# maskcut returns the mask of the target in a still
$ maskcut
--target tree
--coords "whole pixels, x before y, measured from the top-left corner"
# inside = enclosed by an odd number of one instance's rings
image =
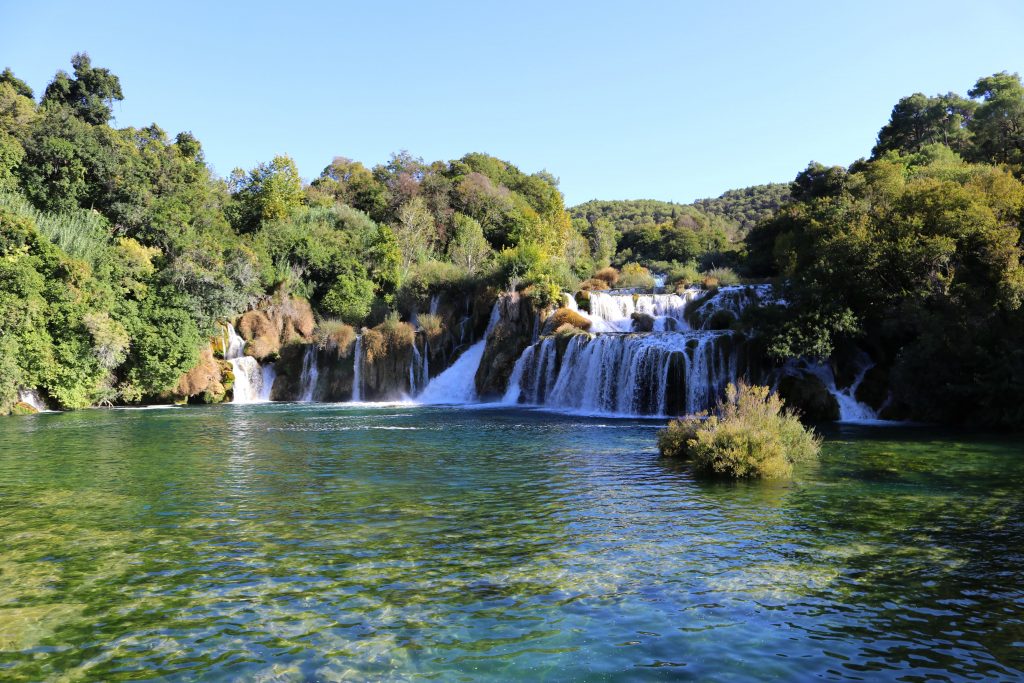
[[[483,230],[479,222],[472,218],[457,212],[454,217],[455,232],[448,247],[448,255],[453,264],[461,268],[470,274],[478,273],[485,262],[493,255],[493,251],[483,234]]]
[[[433,217],[427,209],[424,201],[420,197],[415,197],[400,208],[397,222],[392,228],[398,240],[398,244],[401,251],[401,276],[404,280],[414,265],[432,257],[434,253],[436,230]]]
[[[59,103],[69,106],[78,117],[91,124],[96,125],[108,123],[112,115],[112,103],[124,99],[119,79],[107,69],[93,67],[88,53],[77,53],[71,58],[74,74],[73,78],[62,70],[57,72],[52,82],[47,86],[42,99],[43,104]]]
[[[234,170],[229,181],[229,189],[234,200],[232,211],[232,222],[239,232],[252,232],[262,222],[284,219],[292,209],[301,205],[304,198],[301,179],[294,161],[288,155],[278,155],[269,163],[261,163],[247,174],[241,169]]]
[[[974,155],[978,160],[1009,164],[1019,174],[1024,173],[1024,87],[1018,74],[1010,74],[1004,71],[978,80],[968,94],[973,98],[982,100],[969,126],[974,136],[975,150]]]
[[[920,92],[900,99],[894,107],[889,121],[879,132],[877,143],[872,151],[872,157],[877,158],[888,151],[916,152],[926,145],[940,142],[962,154],[970,147],[970,136],[968,125],[978,105],[954,93],[927,97]]]
[[[34,94],[30,86],[20,79],[16,77],[8,66],[0,75],[0,84],[5,84],[10,85],[17,94],[23,97],[30,99],[34,99]]]

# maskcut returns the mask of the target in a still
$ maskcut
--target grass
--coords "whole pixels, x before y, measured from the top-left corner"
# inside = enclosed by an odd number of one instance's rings
[[[354,328],[338,319],[331,318],[321,321],[314,333],[314,338],[317,345],[321,350],[330,349],[335,350],[339,358],[349,357],[356,335]]]
[[[40,233],[71,256],[82,260],[94,266],[99,263],[111,243],[111,238],[107,220],[97,212],[84,209],[72,212],[59,214],[39,211],[20,195],[2,191],[0,195],[0,206],[34,221]]]
[[[658,436],[659,449],[663,456],[683,459],[691,463],[695,472],[700,475],[729,478],[755,478],[778,479],[791,477],[795,463],[815,460],[820,450],[820,438],[802,425],[794,412],[785,409],[783,400],[764,386],[750,386],[741,382],[727,387],[725,398],[718,403],[713,415],[700,414],[673,421]]]

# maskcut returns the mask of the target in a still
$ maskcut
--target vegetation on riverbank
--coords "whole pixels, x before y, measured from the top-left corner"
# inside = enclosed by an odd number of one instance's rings
[[[172,136],[154,124],[143,128],[113,128],[111,105],[124,97],[118,77],[81,54],[72,59],[73,73],[58,72],[39,100],[9,69],[0,74],[0,320],[0,414],[16,405],[19,389],[36,388],[56,408],[177,398],[213,367],[204,352],[221,333],[218,322],[239,319],[247,354],[264,360],[276,358],[290,345],[315,341],[347,354],[356,330],[388,329],[419,319],[418,334],[440,361],[453,357],[453,309],[427,315],[431,299],[442,295],[473,307],[473,324],[483,323],[498,290],[519,292],[524,314],[563,305],[562,291],[575,294],[582,311],[589,305],[587,292],[619,287],[650,288],[657,273],[671,292],[695,285],[711,290],[742,281],[774,282],[782,304],[751,309],[738,320],[722,312],[710,327],[741,330],[777,365],[795,358],[834,359],[865,351],[876,365],[866,385],[893,416],[1024,427],[1024,272],[1021,236],[1024,207],[1024,89],[1016,73],[982,77],[965,97],[912,95],[899,101],[869,158],[845,168],[810,164],[790,185],[761,185],[686,205],[653,201],[593,201],[567,209],[554,176],[544,170],[529,175],[506,161],[475,152],[451,161],[425,161],[404,151],[373,167],[339,156],[308,184],[286,155],[218,179],[206,164],[200,142],[188,131]],[[523,340],[509,336],[507,348],[491,350],[500,365],[484,385],[496,393]],[[283,301],[295,312],[287,326],[270,314]],[[563,320],[571,329],[585,329],[580,320]]]

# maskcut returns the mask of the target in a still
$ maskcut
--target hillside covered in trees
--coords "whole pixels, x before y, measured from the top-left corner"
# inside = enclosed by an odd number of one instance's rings
[[[195,370],[211,362],[210,344],[222,335],[221,323],[258,309],[267,320],[249,325],[260,359],[275,357],[289,344],[352,338],[356,329],[379,331],[366,340],[434,333],[440,323],[423,313],[441,291],[492,303],[500,291],[515,290],[543,307],[561,301],[562,293],[624,285],[650,287],[652,270],[665,275],[669,288],[772,280],[786,303],[755,308],[733,324],[778,365],[796,358],[837,359],[859,348],[876,362],[864,389],[887,397],[889,415],[1024,426],[1024,269],[1021,264],[1024,193],[1024,92],[1018,75],[1002,73],[980,79],[966,95],[910,96],[898,102],[869,157],[844,168],[810,164],[790,185],[762,185],[685,205],[654,201],[591,201],[567,210],[556,178],[547,172],[527,173],[508,162],[477,152],[452,160],[426,161],[404,151],[373,167],[338,155],[311,182],[303,182],[292,159],[283,155],[220,179],[207,166],[200,141],[187,131],[171,134],[157,126],[118,128],[111,125],[112,103],[124,97],[118,77],[80,53],[72,59],[72,73],[58,72],[39,98],[9,69],[0,74],[0,410],[9,411],[22,388],[39,388],[56,408],[185,398],[195,393]]]

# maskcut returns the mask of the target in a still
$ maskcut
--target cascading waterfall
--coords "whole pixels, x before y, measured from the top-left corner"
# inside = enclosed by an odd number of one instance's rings
[[[231,365],[234,378],[232,402],[238,404],[252,403],[267,400],[273,383],[272,378],[268,384],[265,372],[254,358],[243,355],[245,342],[237,333],[233,326],[229,323],[224,326],[223,347],[224,357]]]
[[[861,402],[856,399],[856,392],[867,373],[874,365],[865,353],[858,360],[857,373],[851,385],[841,390],[837,387],[835,375],[830,365],[821,363],[809,363],[803,364],[804,370],[817,377],[837,402],[840,415],[839,422],[870,422],[878,420],[877,412],[870,406]]]
[[[569,341],[559,363],[556,338],[548,337],[525,351],[514,368],[504,402],[542,405],[590,413],[630,415],[657,415],[698,411],[709,406],[739,372],[739,359],[730,334],[726,332],[701,333],[692,331],[680,333],[577,335]]]
[[[362,335],[357,335],[355,343],[354,356],[353,362],[354,366],[353,378],[352,401],[357,402],[361,401],[362,393],[362,383],[361,379],[363,359]]]
[[[18,389],[18,401],[30,406],[39,412],[50,412],[38,391],[34,389]]]
[[[475,388],[475,376],[484,352],[486,344],[486,340],[481,340],[468,349],[448,368],[432,380],[418,397],[419,402],[425,404],[464,404],[474,402],[477,396]]]
[[[590,331],[594,333],[629,332],[634,329],[633,313],[650,315],[654,320],[654,331],[680,331],[689,329],[685,316],[687,305],[700,296],[701,290],[693,288],[685,290],[682,294],[613,294],[605,292],[590,292],[590,314],[583,313],[592,323]],[[566,302],[569,307],[578,311],[573,297],[567,295]]]
[[[315,344],[309,344],[305,351],[300,378],[300,384],[301,390],[299,401],[305,402],[309,402],[313,401],[319,376],[319,370],[317,360],[317,348]]]
[[[486,330],[481,340],[471,346],[448,368],[430,381],[421,394],[417,397],[419,402],[427,404],[463,404],[473,402],[477,397],[475,378],[486,347],[486,341],[500,320],[500,305],[496,302],[493,306]]]
[[[775,298],[771,285],[733,285],[720,287],[715,294],[698,305],[691,313],[692,327],[699,329],[706,329],[716,313],[722,311],[728,312],[735,318],[739,318],[743,310],[750,306],[774,303],[785,304],[783,300]]]
[[[741,341],[730,331],[691,329],[685,315],[687,306],[705,294],[695,287],[680,294],[638,294],[619,292],[590,292],[590,314],[582,313],[592,321],[591,334],[578,334],[570,339],[547,337],[528,347],[515,364],[503,402],[510,404],[530,404],[595,414],[643,415],[667,415],[697,412],[711,407],[729,383],[754,371]],[[770,289],[756,285],[754,293],[731,292],[725,306],[739,311],[770,296]],[[634,313],[649,315],[654,319],[653,332],[634,332]],[[577,311],[573,296],[565,295],[565,306]]]
[[[273,385],[276,379],[276,371],[274,363],[269,363],[262,367],[261,375],[262,385],[258,395],[259,402],[270,402]]]

